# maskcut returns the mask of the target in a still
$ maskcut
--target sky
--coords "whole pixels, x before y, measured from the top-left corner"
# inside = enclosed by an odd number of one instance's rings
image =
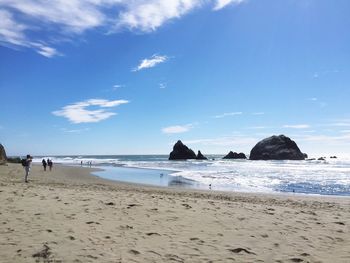
[[[350,87],[350,1],[346,0],[160,0],[0,0],[0,141],[5,147],[8,155],[23,155],[29,153],[34,155],[133,154],[168,154],[178,138],[195,151],[200,150],[204,154],[224,154],[232,151],[248,153],[259,140],[274,135],[284,134],[295,141],[303,152],[313,155],[350,155],[350,113],[349,109]]]

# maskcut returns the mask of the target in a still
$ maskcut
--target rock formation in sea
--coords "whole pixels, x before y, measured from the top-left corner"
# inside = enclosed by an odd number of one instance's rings
[[[0,165],[2,164],[6,164],[7,160],[7,158],[6,154],[5,149],[1,143],[0,146]]]
[[[192,159],[196,159],[197,156],[196,155],[192,149],[190,149],[179,140],[178,140],[173,147],[173,151],[170,153],[169,160],[181,160]]]
[[[281,135],[277,136],[275,135],[268,138],[266,138],[256,144],[253,148],[250,153],[250,160],[304,160],[306,155],[302,153],[296,143],[288,137]]]
[[[198,151],[198,153],[196,157],[197,160],[207,160],[208,158],[204,156],[201,152],[202,151]]]
[[[243,153],[239,153],[230,151],[227,155],[222,158],[225,159],[245,159],[247,158],[245,154]]]

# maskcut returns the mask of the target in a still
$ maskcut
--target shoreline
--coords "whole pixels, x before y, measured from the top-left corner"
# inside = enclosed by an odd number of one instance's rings
[[[27,185],[23,181],[24,171],[20,165],[11,164],[7,166],[0,166],[0,222],[2,226],[0,238],[0,255],[4,262],[188,262],[258,262],[350,262],[350,203],[348,197],[328,196],[292,196],[213,191],[149,186],[119,182],[101,178],[91,174],[94,168],[55,165],[52,172],[42,170],[41,166],[34,165]]]
[[[105,178],[101,176],[94,174],[94,172],[102,172],[106,170],[105,166],[97,167],[99,166],[91,167],[84,167],[72,165],[59,164],[59,165],[93,169],[96,169],[96,171],[91,171],[91,175],[106,180],[113,182],[143,187],[152,187],[164,189],[170,188],[179,190],[182,189],[190,191],[203,191],[208,193],[227,194],[240,194],[269,196],[294,197],[312,197],[346,198],[350,199],[350,195],[324,194],[308,193],[294,192],[255,192],[241,191],[227,190],[213,189],[209,189],[198,187],[192,187],[170,186],[166,186],[143,183],[131,182],[114,179]],[[194,180],[180,176],[173,175],[173,174],[182,171],[171,170],[167,170],[152,168],[147,168],[128,166],[127,167],[123,166],[119,167],[116,168],[128,169],[132,169],[165,172],[169,172],[168,176],[169,175],[175,178],[178,177],[184,178],[186,180],[194,182],[201,184],[201,183]]]

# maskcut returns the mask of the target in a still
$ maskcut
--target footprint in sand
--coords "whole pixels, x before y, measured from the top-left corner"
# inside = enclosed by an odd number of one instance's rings
[[[154,232],[150,232],[145,234],[148,236],[151,236],[155,235],[158,236],[162,236],[158,233]]]
[[[187,209],[189,209],[193,207],[187,204],[188,203],[183,203],[182,206],[183,206]]]
[[[130,253],[134,255],[138,255],[141,253],[139,251],[132,249],[128,251],[130,252],[128,253]]]
[[[244,252],[248,254],[250,254],[257,255],[253,252],[249,251],[249,249],[241,248],[237,248],[233,249],[230,249],[228,250],[234,253],[239,254],[240,252]]]
[[[304,260],[300,258],[291,258],[290,261],[295,262],[303,262]]]

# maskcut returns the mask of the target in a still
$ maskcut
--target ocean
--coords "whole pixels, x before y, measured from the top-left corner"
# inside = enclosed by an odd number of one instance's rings
[[[34,162],[40,163],[43,158],[50,158],[55,163],[80,166],[82,161],[83,166],[89,166],[90,161],[92,167],[102,168],[103,171],[93,173],[103,178],[114,180],[167,187],[183,187],[187,188],[256,193],[291,193],[325,195],[350,196],[350,158],[325,159],[327,161],[262,161],[240,160],[223,160],[221,155],[208,155],[209,160],[168,161],[168,155],[108,155],[100,156],[39,156],[34,158]]]

